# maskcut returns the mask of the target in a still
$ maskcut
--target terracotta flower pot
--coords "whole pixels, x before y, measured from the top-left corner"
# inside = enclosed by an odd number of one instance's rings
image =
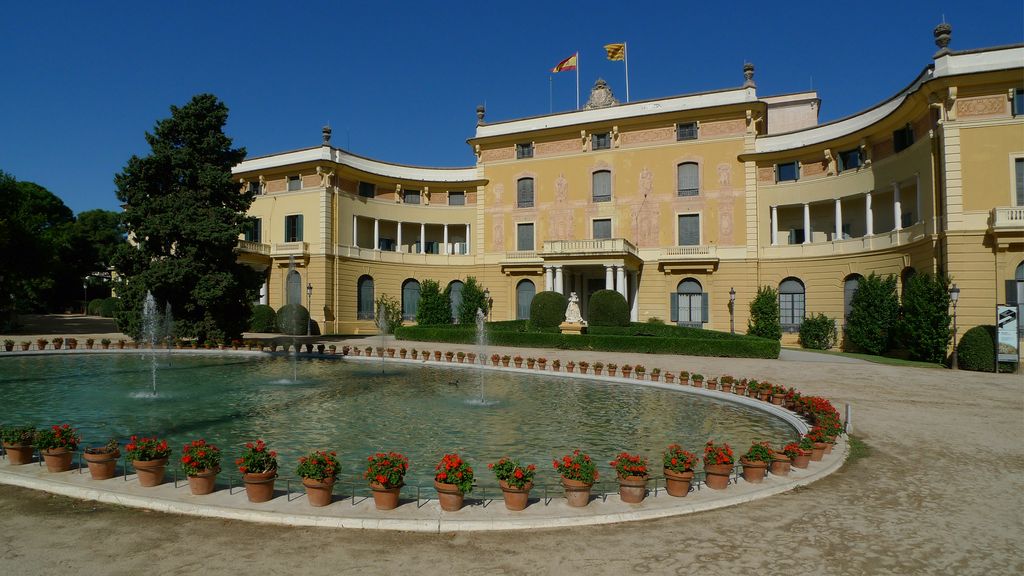
[[[676,472],[665,468],[664,472],[666,483],[666,490],[669,495],[676,497],[685,497],[689,492],[691,484],[694,474],[692,470],[684,472]]]
[[[34,448],[30,445],[19,445],[3,443],[3,445],[9,465],[23,465],[33,462],[34,454]]]
[[[812,461],[821,461],[828,445],[827,443],[823,442],[815,442],[813,446],[812,453],[810,459]]]
[[[771,396],[770,392],[764,391],[762,391],[758,393],[758,399],[766,402],[770,401],[770,396]]]
[[[705,380],[706,384],[706,388],[709,390],[713,390],[717,389],[717,381],[713,379]]]
[[[743,479],[750,483],[762,483],[767,472],[768,467],[768,463],[762,461],[750,460],[746,458],[739,459],[743,469]]]
[[[801,452],[801,453],[791,458],[791,463],[792,467],[803,469],[806,469],[809,465],[811,454],[810,452]]]
[[[302,482],[306,490],[307,499],[310,505],[314,507],[321,507],[329,505],[332,500],[332,492],[336,479],[331,477],[322,481],[303,477]]]
[[[775,454],[768,471],[773,475],[782,476],[788,476],[791,468],[791,461],[789,457],[781,454]]]
[[[826,455],[831,454],[835,443],[834,438],[830,441],[828,440],[825,442],[826,446],[824,453]]]
[[[674,383],[675,377],[676,376],[672,373],[666,373],[664,379],[665,377],[665,382],[670,384]]]
[[[513,360],[514,363],[516,368],[521,368],[523,363],[523,361],[521,360]]]
[[[63,472],[70,470],[72,466],[72,462],[73,452],[65,448],[53,448],[51,449],[45,449],[41,451],[48,471],[52,473]]]
[[[720,388],[722,392],[727,393],[731,393],[733,384],[729,383],[722,382],[721,384],[720,382]]]
[[[221,471],[218,467],[214,469],[201,471],[194,475],[189,475],[188,479],[191,492],[194,495],[206,495],[212,493],[215,488],[216,475]]]
[[[616,375],[617,368],[610,368],[610,367],[606,370],[608,370],[608,375],[611,377],[617,376]]]
[[[450,512],[454,512],[459,510],[463,507],[464,499],[464,494],[460,491],[456,485],[452,484],[437,482],[435,479],[434,484],[442,510]]]
[[[590,494],[593,484],[575,480],[568,479],[563,476],[562,483],[565,491],[565,495],[568,505],[572,507],[583,507],[587,506],[590,500]]]
[[[601,368],[595,367],[593,370],[594,374],[599,376],[603,374],[603,367]],[[581,372],[585,374],[585,369],[582,369]]]
[[[740,396],[746,396],[747,394],[747,389],[745,385],[736,385],[734,392],[736,394]]]
[[[120,452],[115,450],[114,452],[104,453],[94,453],[84,452],[83,457],[87,463],[92,480],[106,480],[112,478],[116,475],[116,469],[117,461],[120,456]]]
[[[376,482],[369,482],[373,495],[375,506],[377,510],[392,510],[398,507],[399,503],[400,492],[402,485],[390,488]]]
[[[273,498],[274,489],[274,485],[277,475],[277,469],[268,471],[256,473],[245,473],[243,476],[243,481],[245,485],[248,502],[259,503],[267,502]]]
[[[622,376],[625,378],[629,378],[632,371],[631,369],[627,369],[623,368],[622,371]]]
[[[642,502],[646,495],[647,477],[643,476],[618,477],[619,487],[619,494],[622,502],[634,504]]]
[[[771,398],[771,402],[773,405],[777,405],[781,406],[783,404],[784,398],[785,397],[774,395]]]
[[[729,464],[713,464],[704,466],[705,472],[705,483],[708,488],[719,490],[727,488],[731,474],[733,470],[733,465]]]
[[[520,488],[514,488],[504,481],[498,481],[503,493],[504,502],[507,509],[511,511],[522,511],[528,506],[529,493],[534,484],[529,483]]]
[[[691,382],[692,387],[702,388],[703,386],[703,382],[705,381],[701,380],[693,379]]]
[[[157,460],[139,461],[137,460],[132,463],[133,467],[136,471],[140,485],[144,487],[153,487],[162,484],[164,480],[168,458],[162,458]]]

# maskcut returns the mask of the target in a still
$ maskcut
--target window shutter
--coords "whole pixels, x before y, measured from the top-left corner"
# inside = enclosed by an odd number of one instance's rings
[[[670,305],[669,303],[670,310],[671,322],[678,323],[679,313],[678,293],[670,293]]]
[[[701,293],[701,322],[706,324],[709,320],[709,293]]]
[[[1024,304],[1024,302],[1021,302],[1018,296],[1018,285],[1023,283],[1016,280],[1005,280],[1005,286],[1006,304],[1011,305]]]
[[[1015,184],[1016,188],[1016,202],[1017,206],[1024,206],[1024,158],[1019,158],[1015,160],[1015,174],[1016,180]]]
[[[303,215],[298,215],[296,218],[296,241],[303,241],[304,238],[303,233]]]
[[[678,179],[679,195],[697,195],[699,187],[699,176],[698,165],[695,163],[684,163],[679,165],[678,170]]]
[[[678,245],[682,246],[687,245],[699,245],[700,241],[699,215],[681,215],[679,218],[679,232]]]

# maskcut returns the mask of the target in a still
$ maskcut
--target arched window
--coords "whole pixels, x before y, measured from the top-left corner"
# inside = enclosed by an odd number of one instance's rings
[[[592,196],[593,202],[607,202],[611,201],[612,190],[611,187],[611,172],[607,170],[596,171],[592,175]]]
[[[462,292],[464,285],[462,281],[455,280],[448,284],[448,289],[451,311],[451,316],[454,322],[458,324],[458,311],[462,303]]]
[[[521,208],[532,207],[534,206],[534,178],[522,178],[517,181],[517,207]]]
[[[302,282],[300,274],[295,270],[291,270],[288,274],[286,280],[286,304],[302,304]]]
[[[708,295],[704,293],[701,284],[693,278],[686,278],[678,283],[676,292],[671,295],[674,299],[672,303],[671,319],[679,325],[700,328],[708,321]]]
[[[414,279],[407,279],[402,286],[402,308],[403,320],[415,320],[420,294],[420,285],[418,281]]]
[[[779,291],[780,322],[784,330],[791,331],[797,331],[805,316],[805,290],[804,285],[799,279],[790,277],[780,282]]]
[[[697,196],[699,193],[699,168],[697,163],[691,162],[687,162],[677,165],[677,178],[678,196]]]
[[[374,281],[372,277],[367,275],[363,275],[358,279],[357,286],[357,319],[364,320],[370,320],[374,319]]]
[[[860,281],[864,278],[859,274],[851,274],[846,277],[844,281],[844,321],[849,318],[852,308],[852,300],[858,288]]]
[[[535,284],[530,280],[524,279],[517,284],[516,291],[516,320],[528,320],[530,317],[530,307],[536,292]]]

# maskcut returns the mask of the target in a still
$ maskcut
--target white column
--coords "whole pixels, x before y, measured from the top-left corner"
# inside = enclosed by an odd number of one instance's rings
[[[866,236],[871,236],[874,234],[873,221],[872,198],[871,192],[867,192],[865,199]]]
[[[397,252],[402,252],[402,222],[397,222],[397,240],[395,250]]]
[[[616,266],[616,290],[625,297],[627,297],[627,293],[625,283],[625,270],[624,266]]]
[[[843,222],[842,221],[842,210],[841,199],[837,198],[835,201],[835,233],[834,240],[839,240],[843,238],[842,233]]]
[[[425,223],[421,223],[420,230],[420,236],[419,240],[420,244],[420,254],[425,254]]]
[[[614,290],[614,267],[610,265],[605,265],[606,275],[606,282],[605,289],[610,290]]]
[[[357,216],[353,215],[352,222],[352,247],[358,246],[357,220]]]
[[[924,220],[921,211],[921,182],[920,175],[918,172],[915,176],[915,202],[914,223],[921,222]]]
[[[893,204],[894,226],[894,230],[898,231],[902,229],[902,223],[901,192],[899,182],[893,182]]]
[[[770,244],[774,246],[778,245],[778,225],[777,206],[774,205],[770,207]]]
[[[554,285],[553,268],[550,266],[544,266],[545,276],[545,291],[552,291]]]
[[[449,254],[448,241],[448,224],[444,224],[443,229],[443,254]]]
[[[560,293],[564,293],[563,274],[563,267],[560,265],[554,267],[554,291]]]
[[[809,244],[811,241],[811,235],[812,235],[810,218],[809,205],[808,203],[803,203],[803,217],[804,237],[803,244]]]
[[[639,321],[638,316],[638,272],[631,272],[630,275],[631,296],[632,300],[631,315],[631,321],[635,322]]]
[[[379,237],[379,219],[374,218],[374,241],[373,250],[379,250],[379,244],[380,246]]]
[[[471,254],[470,247],[470,224],[465,224],[465,254]]]
[[[268,280],[264,280],[261,289],[260,294],[260,298],[259,303],[265,305],[269,305],[269,284]]]

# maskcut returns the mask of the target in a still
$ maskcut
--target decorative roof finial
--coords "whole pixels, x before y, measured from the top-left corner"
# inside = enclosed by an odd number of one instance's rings
[[[951,39],[952,26],[945,22],[937,25],[933,31],[936,46],[940,47],[939,50],[933,57],[940,57],[950,53],[949,46]]]
[[[329,125],[325,125],[322,129],[322,146],[329,146],[332,130]]]
[[[593,86],[588,100],[582,109],[598,109],[618,105],[619,101],[614,96],[611,89],[602,78],[598,78]]]
[[[755,68],[753,64],[749,62],[745,62],[743,66],[743,70],[745,81],[743,85],[745,87],[756,87],[756,83],[753,81]]]
[[[479,105],[476,107],[477,125],[483,125],[485,122],[485,105]]]

